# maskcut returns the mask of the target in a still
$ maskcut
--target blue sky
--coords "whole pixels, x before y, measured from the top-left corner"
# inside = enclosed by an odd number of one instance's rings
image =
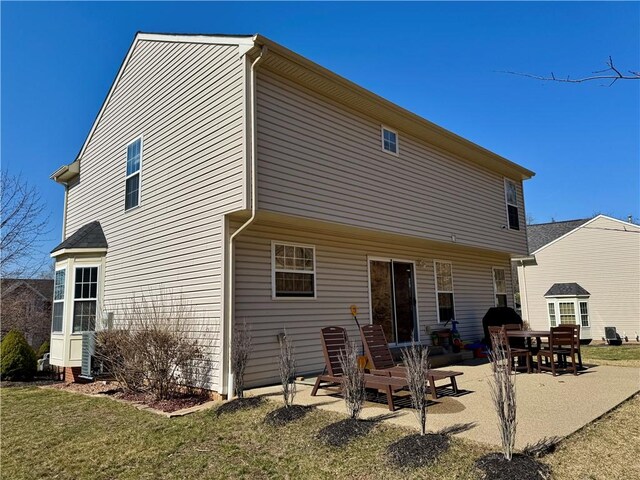
[[[112,3],[2,3],[1,167],[22,174],[39,187],[51,213],[52,232],[43,249],[48,250],[59,241],[64,190],[47,178],[58,166],[73,161],[87,134],[136,31],[191,33],[260,33],[404,107],[538,173],[525,184],[526,212],[539,222],[587,217],[599,212],[621,217],[640,218],[640,81],[619,82],[609,89],[596,83],[574,85],[542,82],[497,72],[502,70],[579,75],[601,68],[610,54],[621,68],[640,70],[640,4],[631,2],[527,3]]]

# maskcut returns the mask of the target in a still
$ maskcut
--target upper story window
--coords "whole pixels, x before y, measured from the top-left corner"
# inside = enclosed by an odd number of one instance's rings
[[[52,332],[57,333],[64,331],[63,330],[64,302],[65,290],[66,269],[55,270],[54,285],[53,309]]]
[[[138,138],[127,146],[126,175],[125,198],[125,210],[138,206],[140,202],[141,180],[140,176],[142,163],[142,138]]]
[[[315,248],[312,246],[277,243],[272,243],[272,268],[273,298],[315,298]]]
[[[95,330],[95,324],[97,308],[98,267],[79,267],[75,269],[74,301],[73,322],[73,332],[76,333]]]
[[[507,307],[507,289],[506,280],[505,269],[501,268],[493,268],[493,278],[494,286],[495,302],[495,306],[502,307]]]
[[[455,319],[454,296],[453,288],[452,267],[451,262],[435,261],[434,264],[435,272],[436,294],[437,306],[438,322],[446,322]]]
[[[396,131],[389,129],[385,127],[381,127],[381,132],[382,148],[383,150],[397,155],[399,150],[398,145],[398,135]]]
[[[507,213],[509,229],[519,230],[519,219],[518,200],[517,187],[516,183],[510,180],[505,179],[505,197],[507,208]]]

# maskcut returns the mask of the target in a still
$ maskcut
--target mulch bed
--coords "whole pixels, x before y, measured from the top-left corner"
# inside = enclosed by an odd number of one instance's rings
[[[224,403],[215,410],[215,415],[219,416],[223,414],[234,413],[243,410],[249,409],[256,408],[262,405],[265,401],[263,397],[258,396],[256,397],[235,398],[232,400]]]
[[[272,426],[282,426],[286,424],[302,418],[312,410],[312,406],[292,405],[289,407],[281,407],[268,413],[265,418],[265,423]]]
[[[154,409],[169,413],[188,408],[208,402],[210,399],[204,396],[190,395],[188,394],[176,396],[172,398],[164,400],[156,400],[152,395],[145,393],[131,393],[119,392],[114,395],[115,398],[133,402],[141,403]]]
[[[450,442],[450,436],[439,434],[414,434],[403,438],[391,444],[387,449],[387,453],[392,463],[403,468],[415,468],[424,466],[429,464],[436,460],[438,456],[445,452],[449,448]]]
[[[318,439],[331,446],[337,447],[344,446],[354,439],[368,434],[376,424],[377,422],[369,420],[358,420],[349,418],[326,426],[319,431],[318,435]]]
[[[494,480],[545,480],[551,478],[550,468],[546,465],[539,462],[530,456],[521,454],[514,454],[511,461],[507,461],[501,453],[491,453],[479,459],[475,462],[476,466],[485,473],[484,478]]]

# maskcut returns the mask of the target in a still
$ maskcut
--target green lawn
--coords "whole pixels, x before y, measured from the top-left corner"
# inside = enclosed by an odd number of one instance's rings
[[[588,346],[582,346],[581,349],[582,356],[584,361],[600,364],[604,364],[626,366],[640,366],[640,344],[632,344],[617,346],[600,345]]]
[[[51,389],[27,388],[2,388],[0,392],[1,410],[1,478],[14,479],[54,478],[130,479],[277,478],[357,478],[361,479],[398,478],[398,471],[387,463],[384,453],[388,444],[410,432],[394,426],[378,425],[366,436],[343,448],[329,448],[316,439],[317,432],[323,427],[344,417],[322,411],[314,411],[303,419],[284,427],[270,427],[263,423],[264,415],[278,406],[270,401],[255,409],[216,417],[213,409],[172,420],[108,399],[94,398]],[[591,430],[566,441],[560,451],[547,457],[545,461],[568,473],[558,478],[611,478],[598,474],[599,468],[610,457],[640,457],[638,434],[640,400],[637,396]],[[483,445],[454,438],[451,449],[432,466],[407,473],[403,478],[458,479],[480,478],[472,463],[490,449]],[[600,431],[611,432],[607,424],[613,418],[628,419],[630,415],[635,421],[636,442],[624,440],[619,434],[607,439],[607,447],[596,449],[584,459],[580,468],[591,468],[595,476],[572,475],[567,464],[575,453],[585,451],[593,440],[602,438]],[[631,478],[632,470],[620,472]]]

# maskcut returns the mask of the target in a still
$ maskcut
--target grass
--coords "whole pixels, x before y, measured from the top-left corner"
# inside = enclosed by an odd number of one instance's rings
[[[583,361],[604,365],[631,366],[640,367],[640,344],[634,344],[624,345],[618,346],[598,345],[588,346],[582,346],[581,350]]]
[[[408,434],[416,432],[380,423],[366,436],[340,448],[327,447],[316,439],[318,430],[345,417],[329,412],[314,410],[303,419],[282,427],[270,427],[263,422],[265,415],[279,406],[269,401],[255,409],[217,416],[210,410],[180,418],[168,419],[107,399],[94,398],[57,390],[28,387],[0,389],[2,435],[0,441],[2,478],[22,479],[43,478],[141,479],[270,478],[294,478],[373,479],[398,477],[398,470],[387,462],[385,452],[388,445]],[[566,441],[558,451],[543,460],[562,473],[555,478],[631,478],[639,473],[632,459],[640,457],[640,398],[636,397],[595,425],[585,429]],[[476,459],[492,450],[487,446],[454,437],[450,450],[430,466],[410,471],[410,478],[451,479],[480,478],[473,464]],[[621,460],[627,458],[626,467]]]

